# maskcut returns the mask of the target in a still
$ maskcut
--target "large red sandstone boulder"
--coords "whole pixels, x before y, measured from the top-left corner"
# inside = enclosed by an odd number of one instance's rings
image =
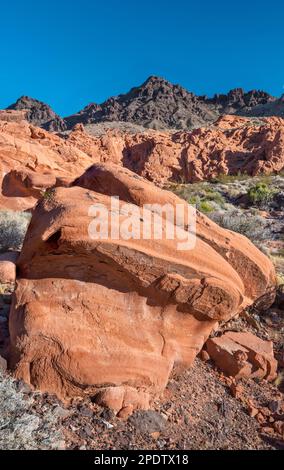
[[[273,342],[267,341],[261,339],[249,332],[226,332],[223,336],[208,339],[206,346],[209,355],[220,369],[228,375],[238,379],[243,377],[247,378],[249,377],[254,378],[265,379],[271,381],[275,379],[277,375],[277,363],[273,353]]]
[[[42,199],[35,210],[18,264],[18,277],[10,317],[11,351],[9,363],[16,375],[36,388],[55,393],[64,398],[80,395],[96,395],[98,402],[117,409],[148,407],[150,398],[163,390],[174,367],[189,367],[218,322],[231,318],[268,291],[275,282],[275,275],[272,263],[244,237],[222,229],[198,213],[196,245],[190,251],[180,249],[177,239],[155,239],[151,233],[150,239],[117,239],[111,230],[129,223],[124,201],[130,202],[136,209],[135,219],[143,230],[149,214],[141,209],[144,203],[185,203],[171,193],[159,189],[126,169],[108,165],[97,165],[75,183],[86,187],[56,188],[48,198]],[[111,210],[111,194],[119,195],[121,199],[105,240],[92,239],[89,234],[90,223],[94,222],[94,213],[89,207],[100,203]],[[165,217],[157,214],[155,206],[149,213],[154,216],[165,232]],[[185,238],[188,234],[177,218],[176,225]]]

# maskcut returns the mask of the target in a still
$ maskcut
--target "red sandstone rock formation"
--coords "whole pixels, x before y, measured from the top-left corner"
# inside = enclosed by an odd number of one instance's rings
[[[274,357],[273,352],[273,343],[270,341],[265,341],[248,332],[226,332],[223,336],[209,339],[206,344],[207,351],[218,367],[228,375],[236,378],[249,377],[261,379],[265,378],[269,381],[275,380],[277,373],[277,362]]]
[[[92,163],[92,159],[69,143],[55,135],[31,125],[23,119],[23,112],[6,111],[0,115],[0,182],[1,186],[0,199],[0,209],[7,208],[17,210],[25,210],[33,207],[38,199],[46,189],[58,184],[66,184],[66,180],[69,180],[79,175]]]
[[[77,126],[66,140],[35,127],[23,120],[24,114],[18,111],[3,111],[0,115],[0,181],[1,185],[0,208],[21,209],[31,209],[46,189],[56,186],[67,186],[71,180],[83,173],[89,166],[96,162],[112,162],[125,167],[161,186],[171,181],[182,182],[192,182],[212,178],[222,174],[232,174],[245,173],[253,175],[280,171],[284,165],[284,120],[280,118],[265,118],[261,126],[253,125],[249,119],[232,116],[226,116],[218,120],[215,126],[195,130],[191,132],[172,133],[151,131],[132,135],[116,132],[109,132],[98,138],[86,133],[82,125]]]
[[[280,118],[271,118],[263,119],[261,125],[254,125],[250,119],[233,116],[225,116],[218,119],[213,127],[196,129],[190,132],[171,133],[151,131],[133,135],[120,134],[116,132],[111,132],[102,137],[93,137],[85,134],[81,125],[77,126],[68,138],[70,142],[98,161],[110,161],[121,164],[126,167],[161,186],[169,181],[184,182],[193,182],[210,179],[222,174],[230,174],[234,175],[241,173],[252,175],[276,172],[284,169],[284,120]]]
[[[35,210],[18,264],[19,273],[10,316],[11,345],[10,364],[16,375],[37,388],[55,393],[64,398],[80,395],[95,395],[98,402],[112,407],[117,411],[126,408],[148,408],[150,398],[163,391],[173,367],[189,367],[211,332],[221,321],[229,319],[269,290],[275,284],[275,274],[271,262],[244,237],[220,228],[204,216],[198,214],[196,246],[190,251],[178,250],[177,239],[135,239],[123,240],[112,237],[111,229],[128,223],[123,201],[131,202],[136,208],[136,220],[142,228],[146,222],[143,218],[142,205],[146,203],[186,203],[169,192],[161,190],[128,170],[116,166],[97,164],[74,183],[78,186],[55,189],[49,197],[41,200]],[[88,229],[93,219],[89,211],[91,205],[102,204],[110,208],[112,194],[120,196],[121,201],[115,219],[109,228],[106,240],[90,239]],[[155,214],[160,224],[165,230],[165,217]],[[180,228],[181,222],[178,218],[175,225],[186,235],[185,229]],[[156,209],[152,208],[149,215],[153,216]]]
[[[18,257],[19,253],[11,251],[12,252],[8,252],[0,254],[0,284],[7,284],[14,283],[16,279],[16,261]]]

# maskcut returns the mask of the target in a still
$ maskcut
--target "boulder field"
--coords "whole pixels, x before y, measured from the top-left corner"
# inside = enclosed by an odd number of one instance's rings
[[[34,388],[54,393],[64,399],[86,395],[118,412],[128,413],[137,408],[148,408],[151,400],[163,391],[172,372],[176,373],[191,365],[212,331],[217,330],[219,322],[227,321],[261,297],[266,298],[269,305],[275,282],[275,272],[270,260],[247,239],[241,235],[222,229],[203,215],[197,213],[195,245],[189,250],[179,248],[177,235],[172,239],[149,237],[123,239],[113,236],[116,228],[130,225],[125,203],[135,211],[130,224],[139,224],[142,233],[148,216],[155,217],[164,235],[166,221],[164,213],[158,213],[157,205],[143,210],[144,204],[179,204],[185,208],[185,227],[176,212],[174,225],[176,232],[187,238],[191,214],[186,203],[170,192],[162,190],[136,174],[118,165],[97,163],[73,182],[72,187],[56,187],[36,205],[17,265],[17,280],[10,315],[11,348],[8,361],[16,376],[24,380]],[[94,206],[108,208],[104,216],[110,222],[104,240],[90,236],[90,226],[95,220]],[[114,219],[108,216],[112,202],[111,196],[120,196]]]
[[[71,133],[60,136],[36,127],[24,120],[25,115],[24,111],[10,111],[0,111],[0,209],[28,210],[34,207],[37,200],[50,188],[68,186],[71,181],[79,176],[94,163],[105,162],[114,163],[125,167],[162,187],[171,182],[193,182],[211,179],[223,174],[236,175],[241,172],[249,175],[266,174],[281,171],[284,166],[284,120],[276,117],[264,118],[256,122],[250,119],[232,116],[223,116],[210,126],[187,132],[163,132],[151,130],[134,134],[129,134],[113,130],[97,138],[86,132],[82,124],[76,125]]]

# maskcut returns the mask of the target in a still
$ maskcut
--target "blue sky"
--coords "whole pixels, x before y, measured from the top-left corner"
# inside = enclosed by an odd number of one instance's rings
[[[233,87],[242,87],[246,89],[259,88],[278,96],[284,92],[284,1],[240,0],[233,2],[221,1],[151,0],[79,0],[51,0],[44,2],[15,0],[1,3],[0,32],[0,58],[1,62],[0,85],[0,107],[6,107],[22,95],[28,95],[47,102],[62,116],[74,113],[90,102],[101,102],[110,96],[127,91],[133,86],[139,85],[150,75],[159,75],[196,93],[211,95],[216,92],[226,92]]]

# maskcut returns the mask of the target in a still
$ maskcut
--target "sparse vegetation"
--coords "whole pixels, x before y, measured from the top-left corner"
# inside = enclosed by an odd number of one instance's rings
[[[173,185],[169,188],[176,194],[183,199],[185,199],[190,205],[195,205],[197,209],[204,213],[209,213],[213,211],[218,207],[223,208],[226,201],[225,200],[221,193],[212,188],[211,186],[205,183],[195,183],[193,184],[189,184]]]
[[[262,181],[253,186],[248,190],[247,195],[251,203],[259,207],[263,207],[273,200],[273,198],[277,191],[275,189],[271,189],[266,182]]]
[[[0,211],[0,252],[11,250],[18,250],[21,248],[26,232],[31,216],[29,213],[9,211]]]
[[[17,382],[7,375],[6,377],[0,373],[0,449],[5,450],[49,449],[64,448],[64,440],[61,432],[57,429],[58,416],[52,406],[45,405],[45,409],[41,415],[34,409],[35,401],[34,396],[28,397],[19,390],[17,390]]]
[[[248,238],[259,247],[261,241],[267,239],[268,233],[267,224],[265,220],[259,216],[253,215],[249,215],[236,210],[228,212],[216,212],[209,217],[224,228],[228,229],[246,236]]]
[[[252,177],[250,177],[250,176],[240,172],[239,171],[237,175],[227,175],[229,174],[218,175],[218,177],[212,179],[211,182],[212,183],[216,184],[220,183],[223,184],[232,183],[238,181],[244,181]]]

